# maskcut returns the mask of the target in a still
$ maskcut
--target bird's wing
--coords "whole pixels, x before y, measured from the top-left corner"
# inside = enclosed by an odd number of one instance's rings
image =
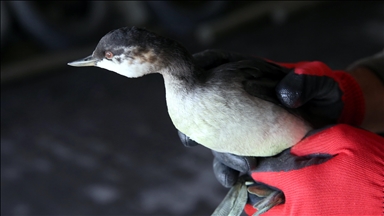
[[[243,87],[246,92],[251,95],[270,102],[282,107],[292,114],[307,121],[313,128],[321,128],[331,123],[329,120],[317,115],[311,111],[311,107],[307,105],[304,105],[298,108],[288,108],[283,105],[278,98],[275,90],[277,85],[291,69],[283,67],[273,63],[260,59],[255,59],[249,60],[243,60],[236,62],[232,62],[221,66],[215,69],[215,71],[223,73],[238,73],[237,77],[240,76]]]
[[[240,78],[239,77],[243,78],[241,81],[246,92],[251,95],[271,102],[280,105],[282,105],[276,97],[275,88],[278,82],[288,73],[289,69],[280,66],[266,61],[260,58],[255,57],[255,56],[215,49],[210,49],[193,55],[196,64],[205,71],[204,74],[199,74],[203,80],[208,77],[216,76],[220,77],[224,76]]]
[[[305,105],[301,107],[293,109],[285,107],[278,98],[275,90],[277,85],[292,69],[286,68],[257,57],[218,50],[209,50],[193,55],[197,64],[204,69],[202,73],[198,75],[201,82],[204,83],[208,80],[215,80],[215,78],[220,78],[216,80],[227,80],[227,85],[232,85],[232,82],[241,82],[243,88],[248,94],[270,102],[282,107],[292,114],[307,121],[315,128],[322,128],[330,123],[326,120],[312,113],[310,107]]]
[[[282,106],[282,105],[278,99],[275,89],[277,85],[281,80],[289,71],[289,69],[280,66],[266,61],[262,59],[256,58],[251,59],[253,60],[241,60],[236,62],[232,62],[219,66],[214,70],[218,73],[226,73],[231,74],[235,73],[237,75],[234,77],[238,77],[242,83],[244,89],[248,94],[273,103],[277,105]]]
[[[193,55],[195,62],[195,64],[199,66],[201,68],[207,71],[225,64],[233,62],[237,62],[243,60],[249,60],[256,59],[256,57],[251,55],[241,54],[242,53],[231,52],[223,50],[213,49],[209,49],[204,51],[197,53]]]

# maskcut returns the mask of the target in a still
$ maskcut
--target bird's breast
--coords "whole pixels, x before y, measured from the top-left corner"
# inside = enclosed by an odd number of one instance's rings
[[[306,133],[310,128],[305,122],[289,113],[280,107],[271,103],[249,95],[240,89],[232,89],[224,90],[211,87],[209,88],[195,89],[192,91],[184,91],[173,89],[167,89],[166,95],[168,111],[174,125],[179,130],[197,142],[213,150],[221,152],[226,152],[239,155],[250,156],[270,156],[276,154],[298,142]]]

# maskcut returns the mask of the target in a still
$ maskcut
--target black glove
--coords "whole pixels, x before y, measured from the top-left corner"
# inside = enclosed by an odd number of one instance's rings
[[[283,78],[276,87],[277,96],[282,104],[286,107],[303,109],[304,113],[310,116],[311,119],[317,118],[317,120],[322,122],[317,128],[322,128],[328,124],[343,123],[359,126],[363,120],[364,112],[364,100],[362,92],[359,85],[353,77],[348,73],[344,71],[336,71],[332,70],[322,62],[315,61],[313,62],[302,62],[291,64],[281,64],[281,66],[289,66],[293,70]]]

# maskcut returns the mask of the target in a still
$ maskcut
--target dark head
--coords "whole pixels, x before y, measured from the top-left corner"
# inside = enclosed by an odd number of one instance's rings
[[[173,62],[172,60],[189,58],[190,54],[180,45],[175,41],[166,38],[141,28],[133,27],[132,28],[125,27],[111,31],[106,34],[99,42],[92,55],[82,60],[69,63],[72,66],[95,66],[110,70],[130,78],[139,77],[150,73],[159,72],[163,69],[170,66]]]

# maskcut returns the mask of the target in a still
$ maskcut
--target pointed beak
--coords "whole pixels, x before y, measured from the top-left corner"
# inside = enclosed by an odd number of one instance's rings
[[[96,65],[97,59],[96,59],[91,55],[87,57],[86,58],[75,61],[68,63],[67,64],[71,66],[79,67],[94,66]]]

